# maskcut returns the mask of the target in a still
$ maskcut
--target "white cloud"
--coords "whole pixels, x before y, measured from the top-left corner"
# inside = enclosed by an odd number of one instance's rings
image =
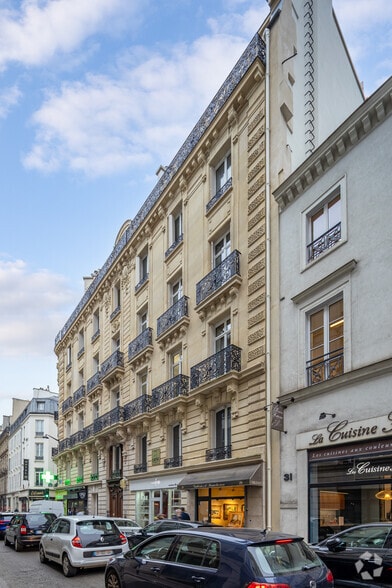
[[[21,97],[21,93],[19,89],[16,85],[3,89],[0,93],[0,118],[6,118],[9,113],[14,106],[18,103]]]
[[[44,270],[31,271],[22,260],[5,260],[3,257],[0,261],[0,358],[45,356],[53,352],[54,340],[58,331],[67,319],[76,300],[76,295],[71,291],[63,277]]]
[[[117,27],[120,23],[137,21],[141,13],[139,9],[140,0],[129,0],[125,2],[121,0],[92,0],[77,0],[23,0],[19,9],[0,9],[0,69],[4,69],[12,62],[33,66],[45,64],[57,54],[66,54],[72,52],[87,38],[98,31],[106,29],[107,33]],[[132,19],[126,19],[125,15],[132,15]]]

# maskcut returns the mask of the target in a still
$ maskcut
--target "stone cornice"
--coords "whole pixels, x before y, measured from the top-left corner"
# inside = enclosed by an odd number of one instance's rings
[[[291,202],[297,198],[352,149],[356,145],[367,137],[369,133],[391,115],[392,109],[392,76],[360,106],[311,154],[274,192],[275,199],[279,206],[280,211],[284,210]]]

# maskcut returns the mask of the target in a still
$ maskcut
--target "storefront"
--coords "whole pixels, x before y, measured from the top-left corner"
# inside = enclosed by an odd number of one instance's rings
[[[168,518],[172,518],[176,508],[187,505],[182,504],[181,491],[176,488],[182,476],[177,477],[169,476],[162,476],[151,479],[147,479],[132,481],[130,485],[130,489],[134,497],[135,520],[143,526],[148,523],[153,521],[158,515],[163,515]]]
[[[66,507],[66,511],[68,514],[87,513],[88,489],[85,485],[81,487],[69,488],[63,499],[64,499]]]
[[[309,541],[315,542],[352,525],[373,522],[391,521],[392,477],[392,412],[387,417],[368,420],[360,423],[350,423],[346,420],[332,423],[327,430],[327,436],[313,435],[312,447],[308,449],[309,499]],[[362,438],[367,440],[351,443],[346,441]]]

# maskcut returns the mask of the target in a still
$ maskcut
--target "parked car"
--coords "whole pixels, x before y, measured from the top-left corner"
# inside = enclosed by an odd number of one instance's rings
[[[122,533],[127,537],[134,535],[142,530],[142,527],[138,523],[131,519],[124,518],[118,517],[106,517],[114,522]]]
[[[392,523],[374,523],[354,526],[340,532],[313,546],[315,551],[331,570],[337,584],[347,586],[376,586],[392,585]]]
[[[299,537],[259,531],[254,529],[238,528],[199,527],[198,529],[167,532],[151,537],[122,556],[110,559],[105,569],[105,588],[129,588],[158,586],[162,588],[182,588],[199,585],[205,588],[257,588],[261,586],[269,586],[273,588],[298,588],[302,587],[323,588],[333,588],[333,575],[309,546]]]
[[[38,547],[42,534],[47,531],[52,522],[56,519],[56,515],[53,513],[15,513],[12,517],[5,531],[4,542],[6,546],[14,545],[15,551],[21,551],[26,547]]]
[[[119,530],[114,521],[107,517],[81,515],[63,516],[56,519],[45,534],[41,538],[39,546],[40,563],[45,563],[49,560],[57,563],[62,566],[63,573],[67,577],[75,576],[79,569],[105,566],[108,560],[113,556],[124,554],[129,548],[127,537]]]
[[[11,520],[15,513],[11,512],[1,512],[0,515],[0,538],[4,538],[6,528]]]
[[[131,547],[139,544],[147,538],[162,532],[183,529],[196,528],[202,526],[206,526],[206,523],[195,521],[168,519],[159,519],[147,525],[134,535],[128,537],[129,543]]]

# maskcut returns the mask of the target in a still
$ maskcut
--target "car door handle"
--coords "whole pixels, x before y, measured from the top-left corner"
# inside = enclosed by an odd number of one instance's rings
[[[206,578],[205,577],[197,576],[192,576],[191,578],[194,583],[196,584],[200,584],[204,582],[205,582]]]
[[[161,571],[160,567],[156,566],[157,567],[152,567],[150,568],[152,572],[157,573],[159,573]]]

